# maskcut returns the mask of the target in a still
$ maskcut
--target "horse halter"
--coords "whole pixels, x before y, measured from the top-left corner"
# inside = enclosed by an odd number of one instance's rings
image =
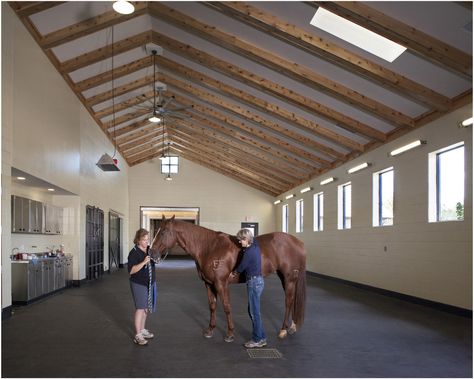
[[[158,264],[164,261],[167,257],[169,253],[169,249],[167,247],[166,249],[166,253],[164,257],[162,258],[161,259],[161,253],[157,252],[160,254],[160,256],[159,260],[154,263]],[[152,242],[151,246],[153,246],[155,242],[155,240],[160,233],[161,229],[161,227],[160,227],[155,235],[155,236]]]

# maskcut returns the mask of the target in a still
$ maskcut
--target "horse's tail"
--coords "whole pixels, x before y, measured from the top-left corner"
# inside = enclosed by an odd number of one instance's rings
[[[306,299],[306,273],[305,266],[304,266],[298,273],[298,277],[296,283],[295,295],[293,307],[292,318],[296,325],[299,330],[304,322],[305,307]]]

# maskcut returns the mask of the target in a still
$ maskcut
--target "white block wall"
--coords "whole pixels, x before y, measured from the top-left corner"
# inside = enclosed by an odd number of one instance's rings
[[[472,310],[472,127],[461,129],[457,127],[458,122],[472,115],[471,104],[409,133],[350,162],[306,183],[280,196],[282,203],[276,206],[276,226],[281,231],[281,206],[289,203],[289,231],[305,242],[308,253],[307,269],[314,272]],[[428,223],[428,153],[461,141],[465,141],[465,221]],[[394,166],[394,226],[372,227],[372,173]],[[348,230],[337,230],[337,186],[348,181],[352,182],[352,228]],[[324,232],[313,232],[313,195],[324,190]],[[396,157],[388,157],[387,153],[416,139],[426,140],[427,144]],[[304,233],[295,233],[295,201],[304,198]],[[347,169],[366,161],[372,163],[371,167],[354,174],[347,174]],[[320,181],[331,176],[336,177],[337,181],[320,187]],[[314,190],[300,195],[299,190],[310,185]],[[295,193],[296,197],[285,201],[285,195]]]

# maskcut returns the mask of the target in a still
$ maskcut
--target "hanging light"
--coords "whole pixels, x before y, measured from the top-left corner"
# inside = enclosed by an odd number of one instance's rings
[[[155,123],[159,123],[161,120],[162,119],[158,117],[156,111],[154,111],[152,116],[148,119],[149,121]]]
[[[165,143],[164,139],[165,129],[165,123],[163,118],[163,123],[162,140],[162,152],[159,158],[162,162],[166,157],[165,152]]]
[[[171,167],[170,150],[170,143],[168,140],[168,147],[167,151],[168,163],[167,162],[168,168],[168,173],[166,177],[165,178],[166,181],[171,181],[172,179],[171,174],[170,176],[171,171]]]
[[[153,112],[152,116],[148,119],[151,122],[155,123],[159,123],[161,120],[156,110],[156,69],[155,58],[157,54],[157,50],[152,50],[153,68],[153,101]]]
[[[118,0],[120,1],[115,1],[113,5],[113,9],[118,13],[123,14],[130,14],[134,12],[135,8],[133,4],[131,2],[123,0]]]
[[[113,127],[114,151],[112,158],[108,153],[104,153],[96,164],[101,170],[106,171],[120,171],[118,165],[118,161],[115,157],[117,148],[116,136],[115,113],[115,99],[114,76],[114,26],[112,26],[111,33],[111,67],[112,65],[111,74],[112,93]]]

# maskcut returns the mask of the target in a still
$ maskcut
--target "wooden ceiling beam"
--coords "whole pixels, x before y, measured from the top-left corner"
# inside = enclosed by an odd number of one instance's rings
[[[124,149],[122,154],[127,154],[125,155],[130,156],[144,151],[150,148],[164,148],[165,146],[162,142],[161,138],[157,137],[153,138],[152,138],[145,140],[141,140],[140,143],[133,147],[128,147]]]
[[[221,73],[235,80],[239,81],[291,104],[307,112],[327,118],[330,113],[331,119],[339,126],[353,132],[356,130],[361,133],[368,132],[371,128],[356,120],[347,116],[341,114],[334,110],[324,106],[307,97],[303,96],[288,88],[257,75],[256,74],[206,53],[156,32],[152,32],[153,41],[167,50],[191,60],[211,69]]]
[[[123,123],[128,122],[149,114],[149,111],[145,109],[146,110],[138,110],[134,112],[127,113],[119,117],[115,118],[115,123],[113,120],[108,122],[102,123],[103,128],[106,130],[117,126]]]
[[[131,98],[124,101],[114,106],[110,106],[102,109],[96,112],[95,113],[96,117],[100,119],[113,114],[115,110],[116,113],[122,111],[131,107],[134,107],[153,98],[153,90],[148,92],[147,92],[142,95]],[[150,105],[150,110],[152,108]]]
[[[333,2],[325,1],[315,1],[306,3],[317,9],[319,6],[331,12],[357,24],[371,31],[403,46],[408,48],[410,52],[443,68],[468,79],[472,79],[472,56],[456,48],[426,34],[371,7],[363,3],[356,1]]]
[[[37,2],[29,1],[17,1],[13,2],[8,2],[12,8],[20,18],[28,17],[34,14],[38,13],[65,3],[65,1],[35,1]]]
[[[203,138],[200,134],[196,134],[191,131],[180,128],[173,128],[170,134],[188,141],[193,145],[198,145],[203,144],[207,147],[215,150],[221,154],[224,158],[229,157],[234,160],[244,163],[248,167],[262,175],[267,177],[271,180],[276,181],[280,186],[282,182],[286,185],[291,185],[294,181],[287,178],[287,176],[281,176],[279,171],[273,169],[273,167],[263,164],[258,161],[253,159],[240,151],[237,151],[231,147],[211,137]]]
[[[194,157],[202,162],[207,162],[209,166],[211,166],[221,171],[227,171],[226,177],[227,176],[235,180],[241,181],[248,185],[261,190],[264,188],[268,191],[277,192],[281,191],[281,185],[280,187],[270,184],[264,180],[259,175],[240,165],[229,163],[226,161],[219,161],[219,156],[213,155],[212,153],[206,152],[206,154],[199,154],[193,150],[181,145],[180,148],[182,152]],[[207,156],[209,160],[203,160],[201,156]]]
[[[186,151],[180,151],[179,154],[190,161],[200,165],[206,168],[221,174],[229,178],[248,186],[258,190],[267,194],[271,196],[276,196],[278,191],[261,186],[252,181],[245,180],[234,171],[222,169],[217,167],[211,162],[202,160],[196,155]]]
[[[175,128],[184,128],[190,133],[201,136],[212,138],[219,141],[228,146],[239,151],[255,160],[263,162],[276,170],[280,170],[281,175],[287,177],[292,181],[296,180],[301,174],[296,168],[287,162],[272,156],[265,151],[261,151],[257,148],[252,147],[235,137],[233,131],[228,133],[222,130],[219,125],[215,124],[208,120],[199,117],[195,117],[194,120],[199,120],[200,124],[193,122],[191,124],[185,120],[177,120],[173,122],[175,124]],[[212,127],[217,125],[217,128]]]
[[[113,91],[112,89],[98,94],[90,97],[86,98],[86,101],[89,106],[93,106],[112,99],[113,96],[117,97],[137,89],[145,86],[152,85],[154,80],[153,75],[150,75],[133,81],[117,87]]]
[[[128,133],[139,129],[145,126],[153,124],[148,120],[148,116],[144,119],[136,122],[120,128],[116,128],[114,136],[112,131],[106,131],[112,136],[114,137],[111,138],[118,138]]]
[[[340,142],[340,135],[331,131],[326,132],[326,128],[323,128],[317,124],[281,107],[275,105],[241,90],[214,79],[164,57],[159,58],[160,67],[165,68],[174,74],[210,89],[217,91],[242,103],[265,113],[283,120],[302,129],[313,133],[317,130],[321,130],[320,135],[344,146],[354,149],[351,139],[346,139],[350,144],[350,146]],[[278,125],[273,123],[272,129],[288,136],[307,146],[318,150],[336,158],[342,158],[344,154],[328,146],[305,137]],[[385,134],[375,129],[371,128],[373,133],[369,137],[381,140],[385,140]],[[247,118],[252,116],[251,112],[242,110],[238,112],[240,116],[245,112]],[[265,124],[258,120],[255,121],[262,125]],[[328,134],[334,137],[328,138]],[[364,148],[361,144],[359,148]]]
[[[77,23],[49,33],[42,38],[40,45],[43,49],[47,50],[72,41],[76,39],[80,38],[127,21],[147,13],[147,2],[140,2],[135,4],[135,11],[130,14],[121,14],[112,9],[111,10],[83,21]]]
[[[268,171],[263,170],[260,166],[243,158],[239,158],[230,153],[227,149],[222,149],[208,140],[196,140],[189,136],[183,136],[183,133],[180,133],[175,130],[170,134],[173,136],[173,143],[182,142],[186,144],[193,149],[199,149],[201,153],[205,154],[209,157],[216,156],[216,162],[225,163],[233,167],[238,167],[243,170],[249,171],[258,176],[260,181],[280,189],[291,184],[273,175]]]
[[[117,146],[120,150],[121,151],[125,153],[126,151],[136,147],[140,146],[149,141],[153,140],[158,137],[161,138],[159,142],[163,142],[164,137],[163,139],[164,132],[163,128],[162,128],[150,131],[145,135],[135,139],[126,141],[123,141],[119,144],[117,141]]]
[[[63,74],[66,73],[70,73],[79,69],[112,57],[112,45],[110,44],[67,60],[59,64],[58,70]],[[114,43],[113,48],[114,56],[123,53],[151,42],[151,31],[147,31],[142,33],[141,33]]]
[[[150,133],[154,132],[156,130],[163,130],[162,126],[160,125],[150,123],[150,125],[145,127],[143,127],[124,136],[116,137],[115,140],[116,144],[120,147],[122,145],[126,144],[131,141],[144,137]]]
[[[432,108],[448,109],[450,105],[450,99],[420,84],[369,60],[342,48],[336,44],[325,39],[309,33],[270,14],[247,3],[235,1],[231,2],[205,2],[206,5],[226,15],[282,40],[304,51],[337,65],[350,72],[355,72],[379,85]]]
[[[379,118],[399,126],[413,126],[414,122],[410,117],[404,114],[339,83],[333,81],[326,77],[319,75],[310,69],[292,62],[230,34],[224,32],[217,28],[201,22],[159,2],[151,2],[149,6],[149,11],[152,16],[163,20],[226,49],[256,62],[314,89],[330,95],[350,105],[359,107]],[[332,111],[321,105],[319,115],[333,122],[344,122],[344,118],[338,117],[339,113]]]
[[[203,127],[210,130],[214,130],[238,140],[242,144],[242,148],[249,147],[253,147],[262,152],[268,156],[272,156],[279,160],[279,165],[283,167],[287,167],[295,173],[302,175],[315,171],[314,167],[277,149],[270,145],[265,141],[261,143],[260,139],[242,132],[238,129],[234,129],[233,126],[225,121],[218,123],[211,120],[214,119],[220,121],[211,114],[203,113],[206,117],[208,116],[212,118],[210,119],[197,115],[193,117],[193,120],[182,120],[179,122],[185,122],[197,130]],[[214,112],[215,115],[218,112]]]
[[[140,70],[147,67],[152,66],[152,61],[149,57],[145,57],[134,61],[115,68],[113,69],[114,79],[116,79],[128,75],[132,73]],[[110,82],[112,78],[112,69],[107,71],[99,74],[88,78],[78,82],[74,86],[76,91],[81,92],[100,85],[106,83]]]
[[[310,155],[303,152],[302,149],[294,147],[287,142],[278,138],[271,136],[268,134],[244,123],[228,117],[213,109],[196,104],[194,104],[194,109],[198,112],[202,113],[243,131],[249,134],[252,138],[244,137],[246,141],[253,141],[256,137],[272,145],[263,147],[265,145],[257,144],[267,150],[271,150],[285,159],[300,167],[313,171],[319,168],[305,162],[300,159],[279,151],[276,147],[292,153],[299,157],[301,152],[305,157],[309,157]],[[190,102],[182,98],[177,97],[178,101],[186,105],[190,103]],[[239,134],[239,138],[243,137]]]
[[[269,120],[254,113],[244,109],[237,105],[232,104],[212,94],[198,89],[190,85],[165,76],[160,76],[160,81],[185,91],[190,94],[201,100],[223,109],[267,129],[280,134],[285,129]],[[249,127],[248,131],[257,135],[262,136],[265,134],[276,144],[286,148],[294,153],[324,165],[331,164],[329,160],[322,158],[293,145],[276,137],[272,137],[261,130]],[[354,145],[349,148],[363,151],[363,146],[341,136],[339,136],[338,143],[342,144],[345,146],[350,143]],[[325,137],[332,135],[329,133],[325,133]],[[288,134],[284,132],[283,134]],[[296,133],[291,134],[296,135]]]

